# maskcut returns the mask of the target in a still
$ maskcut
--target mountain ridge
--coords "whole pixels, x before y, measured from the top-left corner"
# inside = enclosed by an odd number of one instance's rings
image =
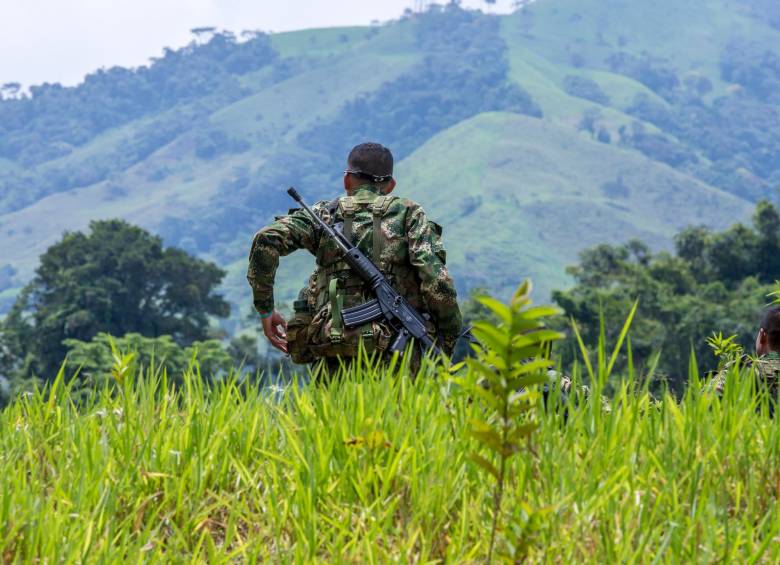
[[[122,216],[162,235],[165,241],[226,266],[230,274],[223,287],[240,314],[249,307],[241,266],[253,231],[288,206],[282,188],[295,183],[311,201],[337,189],[345,147],[368,138],[386,141],[397,150],[399,185],[446,224],[445,237],[461,292],[482,285],[505,295],[519,278],[532,274],[542,295],[569,282],[563,270],[587,244],[643,237],[657,247],[669,247],[672,234],[685,223],[704,223],[716,229],[745,218],[757,197],[767,195],[775,174],[766,164],[775,147],[775,134],[764,134],[754,158],[739,153],[753,125],[755,87],[743,78],[741,99],[731,92],[720,57],[754,22],[757,38],[780,37],[780,31],[742,13],[746,1],[698,0],[706,17],[696,21],[695,50],[674,61],[663,57],[671,46],[651,45],[646,32],[621,38],[619,2],[596,8],[567,0],[540,0],[509,16],[485,15],[448,6],[379,27],[330,28],[254,37],[250,42],[232,43],[228,36],[169,55],[140,78],[127,71],[106,70],[84,90],[38,90],[36,105],[72,124],[91,123],[90,107],[111,107],[100,88],[149,80],[185,93],[164,111],[150,111],[137,118],[109,117],[122,124],[102,129],[84,143],[38,149],[14,130],[0,125],[0,203],[17,201],[17,207],[0,204],[0,270],[0,304],[7,308],[19,288],[31,277],[39,254],[66,230],[83,229],[93,218]],[[479,179],[506,187],[515,197],[525,189],[539,194],[511,205],[529,208],[490,234],[500,255],[513,257],[509,264],[474,259],[490,253],[469,236],[480,225],[496,225],[494,216],[503,210]],[[744,132],[714,131],[712,138],[724,147],[709,147],[675,116],[701,115],[708,129],[726,103],[748,117]],[[657,6],[643,8],[651,22],[674,14],[674,2],[664,0]],[[27,102],[2,100],[0,118],[17,113]],[[732,37],[714,35],[732,15],[740,21]],[[454,197],[437,201],[436,187],[445,177]],[[748,56],[731,63],[743,75],[752,69]],[[279,296],[289,300],[297,283],[285,283]],[[147,108],[134,98],[114,105]],[[37,126],[23,135],[41,137],[46,131]],[[775,80],[770,64],[761,81]],[[11,145],[28,157],[14,159]],[[771,99],[759,107],[775,112]],[[297,260],[293,273],[308,265]],[[76,101],[69,111],[62,100]],[[216,74],[201,81],[203,71]],[[667,218],[666,211],[685,209]]]

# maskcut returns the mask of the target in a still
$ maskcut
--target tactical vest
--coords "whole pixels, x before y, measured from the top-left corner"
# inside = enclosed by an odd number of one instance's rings
[[[333,242],[323,239],[317,249],[315,270],[294,305],[295,314],[288,326],[288,346],[293,362],[308,363],[322,357],[352,357],[357,355],[361,340],[366,352],[383,351],[388,347],[392,336],[391,329],[383,322],[372,322],[358,328],[345,329],[341,314],[344,308],[358,305],[373,298],[369,287],[351,271]],[[343,196],[329,203],[323,219],[332,224],[341,224],[344,235],[368,255],[396,289],[418,308],[423,306],[419,279],[409,260],[405,229],[397,230],[405,233],[394,233],[387,224],[390,219],[405,228],[407,207],[392,206],[399,198],[363,190],[352,196]],[[398,237],[403,237],[405,241],[399,246]],[[387,216],[392,207],[393,213]]]
[[[776,352],[768,352],[770,353],[756,359],[751,358],[750,356],[744,355],[737,361],[733,361],[726,364],[707,385],[707,390],[713,391],[719,395],[724,393],[727,377],[729,373],[737,363],[742,367],[748,368],[752,368],[761,390],[771,393],[772,397],[776,398],[780,389],[780,354]]]

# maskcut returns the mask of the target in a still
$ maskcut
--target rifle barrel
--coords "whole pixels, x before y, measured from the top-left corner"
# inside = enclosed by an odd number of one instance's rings
[[[301,205],[308,214],[320,228],[324,229],[328,235],[334,239],[341,250],[346,254],[352,249],[351,243],[347,242],[343,235],[323,221],[303,200],[300,195],[294,187],[290,187],[287,192],[297,203]]]

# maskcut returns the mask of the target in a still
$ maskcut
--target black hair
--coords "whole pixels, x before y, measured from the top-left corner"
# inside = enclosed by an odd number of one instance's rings
[[[378,143],[361,143],[353,148],[350,152],[347,161],[348,168],[346,172],[376,183],[381,183],[392,179],[393,169],[393,155],[389,149]]]
[[[765,330],[768,336],[769,345],[771,350],[780,350],[780,306],[775,306],[766,310],[761,321],[761,328]]]

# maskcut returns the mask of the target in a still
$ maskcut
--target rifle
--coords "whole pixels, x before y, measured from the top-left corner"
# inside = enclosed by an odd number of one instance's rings
[[[344,260],[358,277],[368,284],[376,297],[360,305],[344,309],[342,315],[344,326],[349,329],[384,318],[397,334],[390,347],[390,352],[403,353],[410,338],[415,339],[425,350],[429,350],[436,354],[440,354],[440,349],[427,333],[426,320],[406,299],[395,290],[381,271],[359,248],[354,245],[337,229],[327,224],[307,206],[294,188],[290,187],[287,192],[308,214],[330,239],[334,241],[344,254]]]

